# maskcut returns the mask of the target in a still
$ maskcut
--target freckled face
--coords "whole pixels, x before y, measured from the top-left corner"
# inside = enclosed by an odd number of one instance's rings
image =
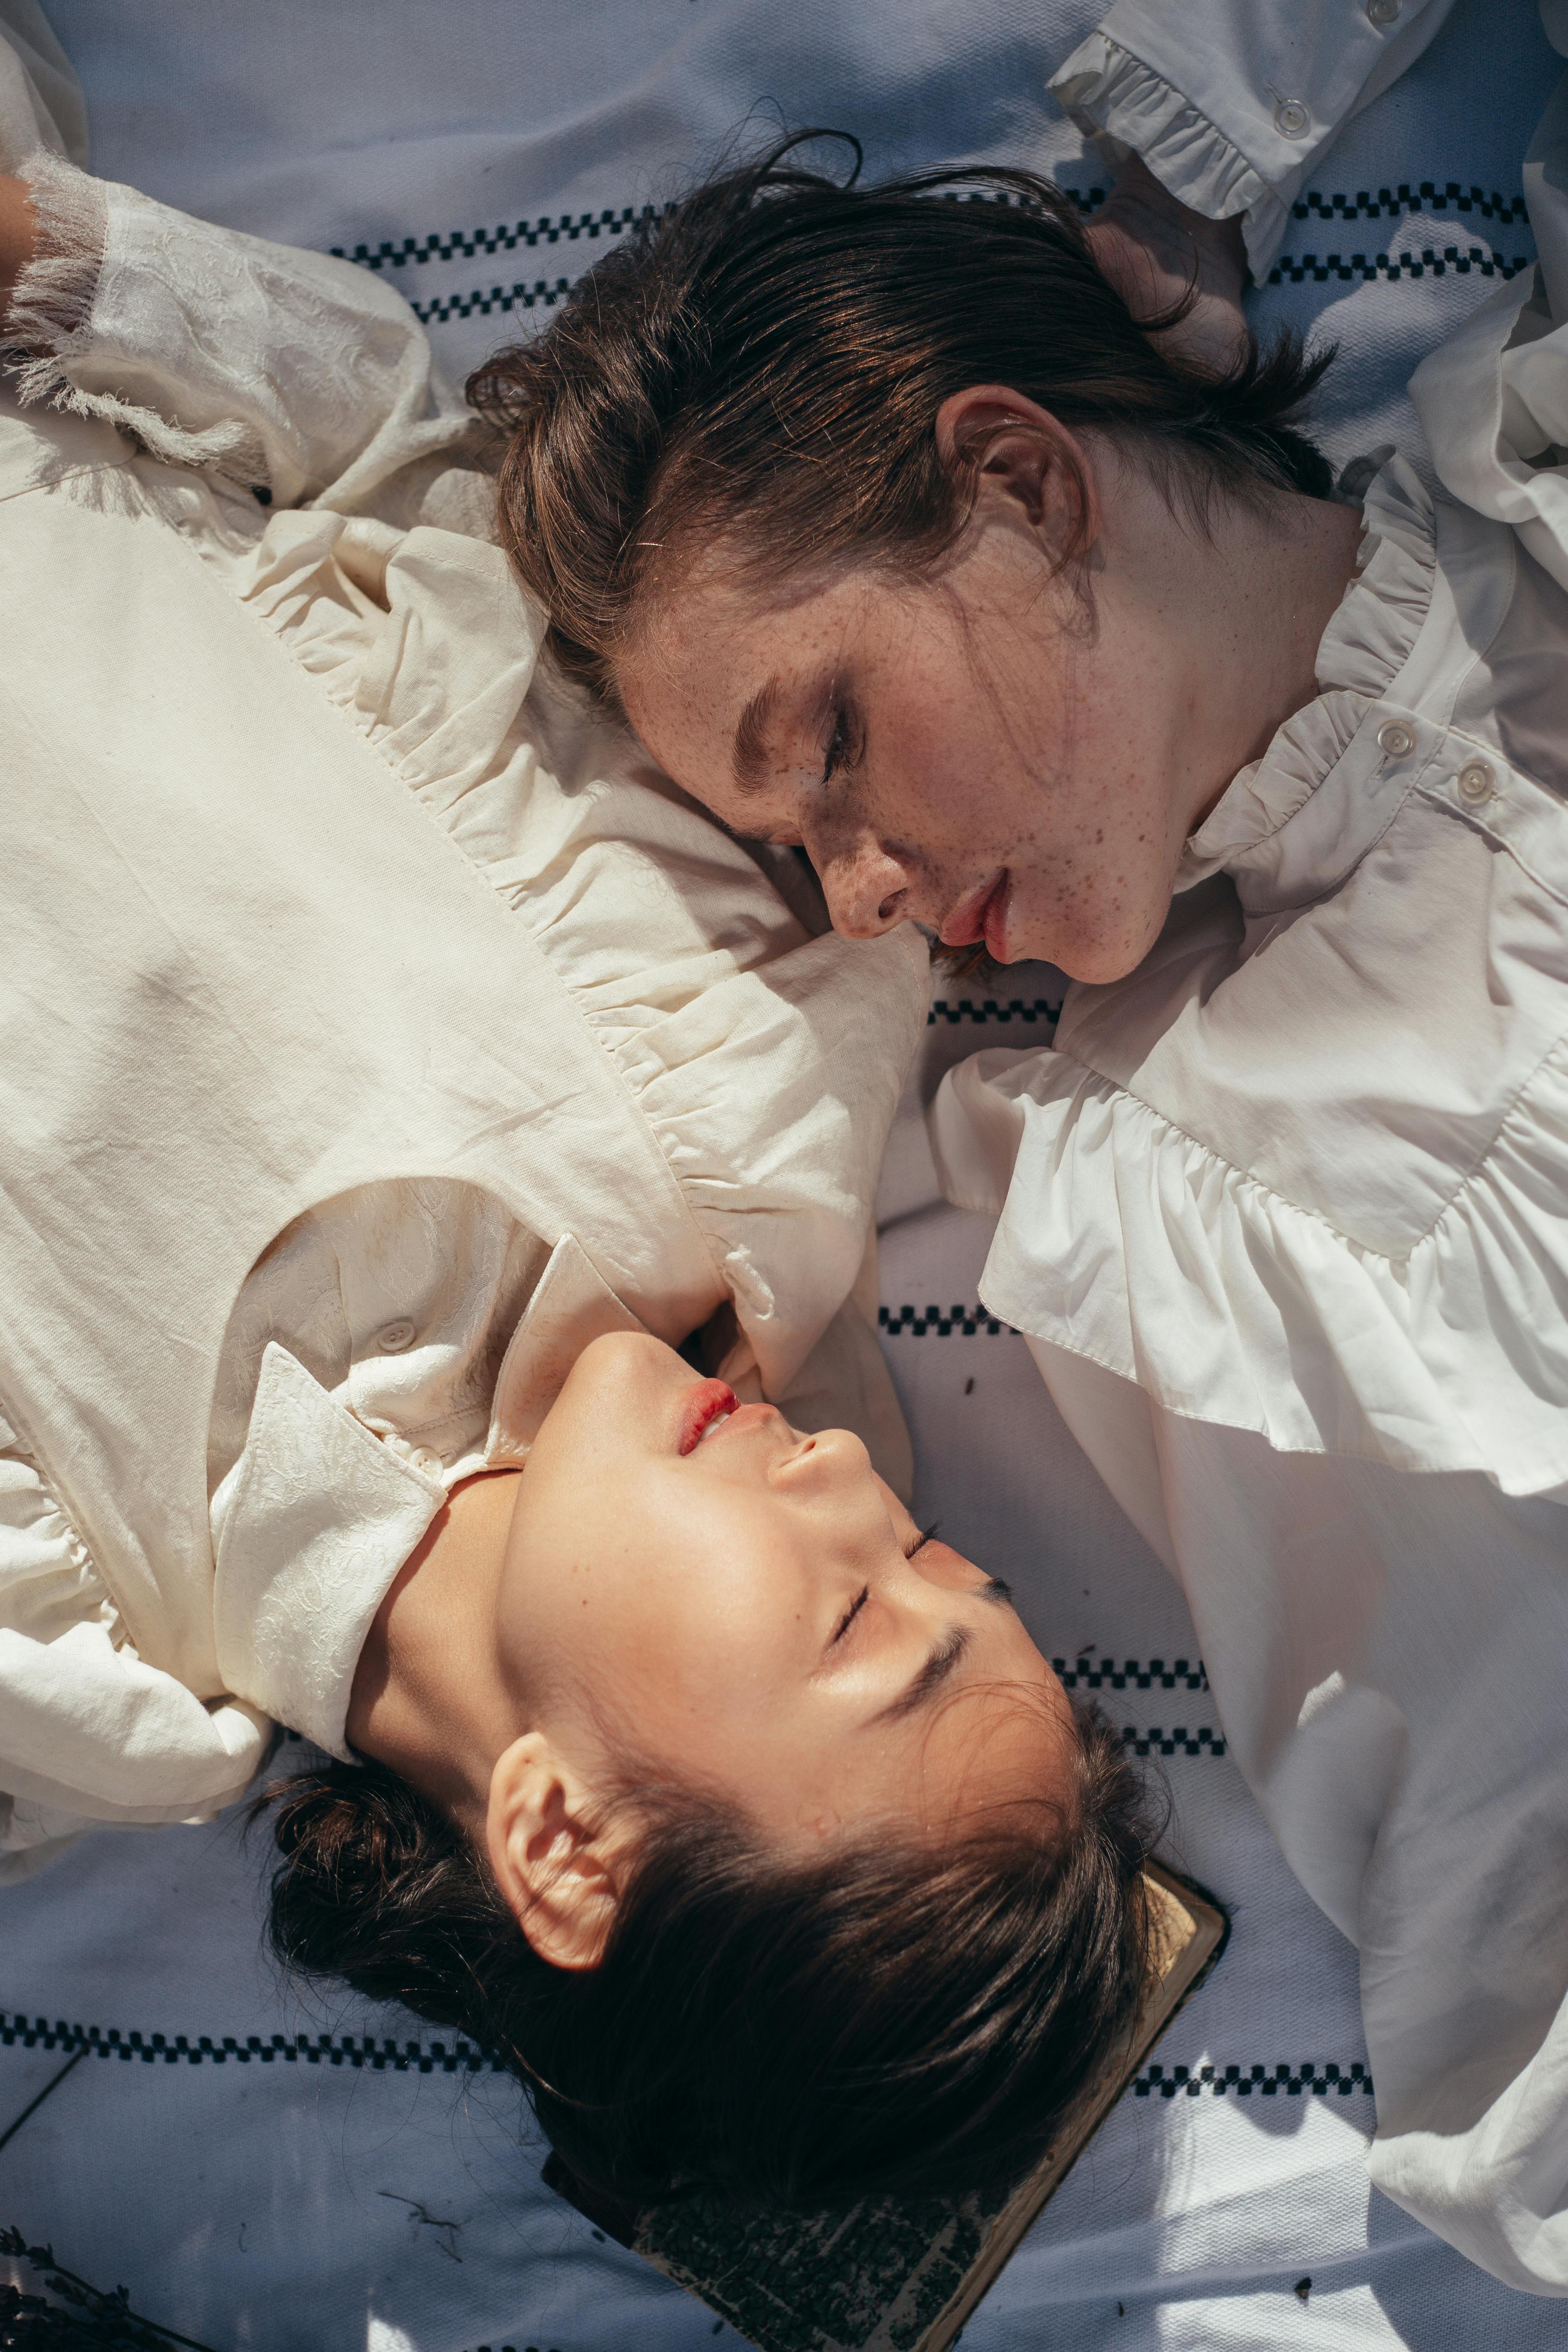
[[[719,555],[664,593],[617,671],[632,722],[666,772],[738,835],[806,847],[841,934],[867,938],[915,919],[955,946],[983,940],[996,960],[1045,959],[1083,981],[1106,982],[1134,968],[1162,928],[1190,814],[1190,791],[1181,751],[1181,680],[1165,673],[1145,623],[1136,633],[1099,583],[1091,600],[1050,572],[1027,535],[977,517],[936,580],[908,583],[864,568],[803,583],[775,598],[727,580]]]

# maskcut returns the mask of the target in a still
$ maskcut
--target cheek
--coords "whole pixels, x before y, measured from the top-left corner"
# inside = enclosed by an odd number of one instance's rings
[[[674,1513],[650,1514],[643,1508],[646,1534],[574,1553],[576,1566],[561,1578],[552,1613],[577,1674],[599,1694],[645,1724],[718,1726],[732,1718],[755,1717],[773,1703],[809,1641],[804,1601],[786,1572],[769,1571],[742,1531],[715,1547],[712,1527],[685,1529]]]
[[[1157,936],[1169,908],[1178,845],[1169,837],[1168,801],[1160,773],[1117,719],[1099,723],[1088,715],[1063,743],[1063,763],[1021,830],[1010,941],[1011,953],[1055,962],[1075,979],[1098,985],[1123,977],[1139,962]]]
[[[880,834],[920,849],[935,861],[955,853],[972,858],[977,841],[991,839],[1028,815],[1030,794],[998,725],[998,712],[967,668],[951,680],[924,673],[908,691],[891,695],[869,720],[868,749],[874,785],[873,814]]]

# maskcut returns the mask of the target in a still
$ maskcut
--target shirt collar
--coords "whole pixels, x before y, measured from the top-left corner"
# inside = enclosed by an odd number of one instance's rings
[[[373,1434],[276,1341],[266,1348],[244,1452],[212,1499],[215,1553],[214,1623],[219,1666],[227,1689],[340,1759],[350,1760],[345,1727],[355,1666],[381,1601],[446,1498],[447,1478],[404,1445]],[[507,1349],[497,1384],[484,1464],[497,1467],[523,1461],[583,1347],[605,1333],[645,1328],[599,1276],[579,1244],[569,1234],[555,1248]]]

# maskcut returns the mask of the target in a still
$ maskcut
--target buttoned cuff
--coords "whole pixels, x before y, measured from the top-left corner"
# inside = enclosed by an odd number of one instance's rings
[[[1103,32],[1095,32],[1074,51],[1050,83],[1051,93],[1078,127],[1099,145],[1115,167],[1134,152],[1178,202],[1208,219],[1239,217],[1252,278],[1260,282],[1281,244],[1300,173],[1275,188],[1225,132],[1151,66]]]
[[[228,1690],[343,1760],[350,1760],[345,1722],[358,1658],[380,1603],[446,1498],[445,1482],[372,1436],[275,1341],[267,1347],[244,1453],[213,1499],[212,1513],[215,1549],[214,1628],[219,1668]]]

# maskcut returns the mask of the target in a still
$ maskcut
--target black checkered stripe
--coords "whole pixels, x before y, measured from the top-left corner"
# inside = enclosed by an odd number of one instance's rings
[[[331,254],[378,272],[456,258],[613,238],[633,226],[668,216],[679,207],[673,201],[659,208],[650,204],[573,215],[552,215],[466,232],[456,231],[329,249]],[[1063,189],[1084,214],[1104,204],[1106,191],[1097,187],[1085,192]],[[949,191],[950,201],[1011,201],[1009,194],[977,189],[969,192]]]
[[[1204,2064],[1197,2068],[1152,2063],[1130,2085],[1135,2096],[1165,2098],[1237,2095],[1344,2097],[1375,2095],[1373,2080],[1364,2062],[1354,2062],[1343,2066],[1331,2062],[1320,2067],[1312,2061],[1293,2067],[1282,2063],[1271,2067]]]
[[[1066,1689],[1095,1692],[1160,1689],[1207,1692],[1210,1686],[1201,1661],[1192,1664],[1181,1658],[1167,1664],[1161,1659],[1113,1661],[1080,1655],[1073,1659],[1052,1658],[1052,1666]],[[1210,1727],[1153,1727],[1144,1730],[1134,1725],[1123,1725],[1120,1736],[1126,1749],[1138,1756],[1224,1758],[1228,1746],[1223,1733]]]
[[[575,215],[546,216],[489,230],[480,229],[329,249],[335,255],[377,272],[486,254],[613,239],[636,224],[659,218],[676,208],[671,204],[662,208],[625,206]],[[479,289],[411,305],[422,323],[444,323],[454,319],[553,307],[570,290],[572,278],[564,275]],[[1105,202],[1104,189],[1065,190],[1085,215]],[[953,201],[1010,201],[1009,197],[977,189],[962,196],[954,191]]]
[[[991,1316],[982,1305],[968,1306],[959,1304],[946,1309],[933,1304],[922,1308],[907,1304],[896,1307],[878,1307],[878,1328],[893,1335],[907,1333],[917,1337],[934,1333],[939,1336],[960,1335],[1019,1336],[1014,1328]]]
[[[1053,1657],[1052,1667],[1068,1689],[1160,1689],[1207,1692],[1210,1687],[1203,1663],[1177,1659],[1169,1664],[1157,1658],[1147,1661],[1127,1660],[1119,1663],[1108,1657],[1096,1660],[1082,1653],[1071,1659]]]
[[[1053,1025],[1061,1016],[1063,1003],[1044,999],[999,1001],[989,998],[977,1003],[967,998],[956,1001],[936,999],[928,1012],[927,1026],[956,1025],[967,1023],[978,1024],[1019,1023],[1029,1026],[1040,1023]]]
[[[521,250],[593,245],[614,239],[638,222],[654,220],[674,207],[645,205],[521,220],[512,224],[331,248],[332,254],[379,272]],[[1507,225],[1528,223],[1524,199],[1459,184],[1426,182],[1348,194],[1309,192],[1292,205],[1293,218],[1346,221],[1454,213]],[[1510,278],[1531,265],[1531,258],[1473,246],[1423,249],[1420,255],[1282,256],[1269,276],[1269,284],[1340,279],[1412,279],[1453,273]],[[573,278],[561,275],[499,284],[412,304],[423,323],[556,306],[570,290]],[[1083,214],[1092,213],[1106,201],[1104,188],[1064,189]],[[988,192],[975,191],[968,201],[989,201]]]
[[[1350,220],[1455,211],[1503,224],[1528,225],[1528,213],[1522,194],[1509,197],[1471,185],[1467,188],[1450,181],[1440,189],[1432,182],[1416,184],[1401,184],[1396,188],[1382,187],[1375,194],[1364,190],[1352,196],[1309,192],[1291,204],[1291,216],[1295,219]]]
[[[363,2071],[454,2074],[505,2071],[498,2058],[461,2039],[451,2044],[347,2035],[214,2037],[146,2033],[56,2021],[0,2010],[0,2046],[85,2051],[99,2058],[153,2064],[207,2063],[325,2065]]]
[[[445,2074],[504,2071],[498,2060],[465,2043],[375,2042],[369,2037],[298,2037],[292,2042],[281,2035],[214,2038],[130,2033],[0,2011],[0,2045],[71,2052],[84,2050],[99,2058],[166,2064],[298,2063]],[[1277,2096],[1373,2095],[1373,2082],[1364,2063],[1297,2064],[1169,2066],[1153,2063],[1134,2079],[1130,2088],[1137,2097]]]
[[[576,215],[548,215],[497,226],[330,248],[331,253],[377,272],[464,257],[614,238],[636,224],[665,216],[676,208],[673,202],[662,207],[627,205]],[[1308,192],[1292,204],[1293,219],[1344,220],[1403,216],[1451,209],[1504,224],[1528,222],[1523,194],[1509,197],[1474,186],[1428,182],[1355,194]],[[1106,190],[1096,186],[1086,191],[1063,189],[1083,213],[1091,213],[1105,203]],[[990,201],[990,191],[976,190],[967,200]]]
[[[581,215],[518,223],[514,229],[402,240],[400,244],[331,249],[338,257],[349,258],[372,269],[394,268],[464,254],[617,236],[636,222],[664,216],[651,205]],[[442,323],[476,315],[555,307],[570,289],[572,278],[563,275],[435,298],[424,305],[411,298],[411,306],[422,323]],[[1063,190],[1085,215],[1104,203],[1105,190],[1097,188],[1085,192]],[[1014,202],[1009,192],[951,192],[948,201]]]
[[[1132,1726],[1124,1727],[1120,1735],[1124,1748],[1138,1757],[1158,1756],[1165,1759],[1179,1756],[1223,1758],[1228,1753],[1223,1734],[1203,1726],[1193,1731],[1176,1726],[1168,1731],[1156,1726],[1143,1733]]]
[[[646,204],[640,207],[629,205],[575,215],[546,216],[487,229],[448,233],[330,249],[334,257],[350,259],[375,272],[487,254],[613,238],[639,222],[651,222],[675,209],[673,204],[661,208]]]
[[[1428,246],[1420,252],[1364,254],[1282,255],[1268,275],[1267,284],[1386,279],[1391,281],[1475,273],[1505,280],[1533,266],[1533,256],[1508,256],[1473,245],[1462,252],[1455,246],[1445,247],[1440,253]]]

